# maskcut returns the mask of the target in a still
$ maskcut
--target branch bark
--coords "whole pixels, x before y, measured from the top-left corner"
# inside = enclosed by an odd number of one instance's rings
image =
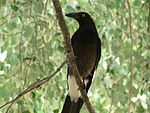
[[[79,89],[81,93],[83,100],[87,108],[90,113],[95,113],[95,112],[91,105],[89,101],[89,99],[87,95],[85,89],[84,91],[84,86],[80,78],[80,75],[77,67],[74,61],[75,59],[73,51],[71,44],[70,37],[70,35],[67,28],[64,18],[62,11],[62,9],[60,5],[59,0],[52,0],[54,7],[55,7],[56,15],[58,19],[59,25],[64,38],[64,44],[65,50],[67,54],[67,57],[69,61],[69,64],[73,70],[74,75],[77,83],[79,87]]]

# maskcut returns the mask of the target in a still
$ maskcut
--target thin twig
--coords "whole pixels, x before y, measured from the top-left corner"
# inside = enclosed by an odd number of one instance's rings
[[[114,96],[113,98],[114,94],[113,88],[111,88],[111,94],[110,99],[111,97],[111,103],[109,111],[109,113],[111,113],[111,112],[113,108]]]
[[[64,17],[62,13],[62,9],[60,5],[59,0],[52,0],[53,2],[53,4],[55,8],[56,14],[59,24],[61,30],[64,38],[64,43],[65,51],[66,51],[69,62],[69,64],[73,71],[73,73],[75,77],[75,79],[79,87],[79,89],[81,93],[83,100],[87,108],[90,113],[95,113],[94,109],[92,107],[90,101],[89,103],[89,99],[84,88],[84,86],[82,82],[81,81],[80,75],[77,67],[74,61],[75,57],[74,56],[73,50],[71,45],[70,36],[70,35],[67,28],[66,23],[64,19]]]
[[[148,0],[149,13],[148,20],[148,27],[147,30],[149,34],[150,32],[150,0]]]
[[[37,88],[46,83],[53,77],[55,76],[53,75],[56,75],[67,62],[67,60],[65,61],[57,68],[55,72],[48,76],[42,79],[37,81],[32,84],[26,89],[19,94],[17,95],[19,96],[17,96],[12,100],[8,102],[1,106],[0,105],[0,109],[1,109],[6,106],[9,105],[5,113],[8,113],[9,110],[13,104],[17,102],[17,101],[28,93]]]
[[[130,67],[131,65],[130,69],[131,75],[130,74],[129,88],[129,107],[130,105],[129,109],[130,111],[131,105],[131,99],[130,99],[132,95],[133,90],[132,92],[133,88],[132,90],[132,83],[134,78],[133,73],[133,43],[132,30],[132,19],[131,8],[129,0],[127,0],[128,11],[129,15],[129,21],[128,19],[129,23],[129,37],[131,41],[131,54],[130,58],[131,62]]]

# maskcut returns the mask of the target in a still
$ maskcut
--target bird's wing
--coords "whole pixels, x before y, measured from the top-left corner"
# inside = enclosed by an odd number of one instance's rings
[[[97,43],[98,41],[97,48],[97,56],[95,64],[95,69],[97,69],[99,61],[100,61],[101,55],[101,41],[99,37],[98,39]]]
[[[87,79],[89,80],[86,86],[86,91],[87,93],[91,85],[93,77],[93,75],[98,66],[99,61],[101,57],[101,41],[99,37],[97,40],[97,52],[96,61],[94,67],[91,72],[91,73],[88,77]]]

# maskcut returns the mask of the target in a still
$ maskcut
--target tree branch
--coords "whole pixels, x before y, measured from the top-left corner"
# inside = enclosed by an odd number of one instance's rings
[[[69,62],[69,64],[73,70],[73,73],[75,77],[77,83],[79,87],[79,89],[80,91],[84,102],[87,107],[88,111],[91,113],[95,113],[95,112],[91,105],[89,101],[89,99],[87,95],[85,89],[84,91],[84,86],[80,78],[80,75],[77,67],[74,61],[75,57],[74,56],[73,50],[71,45],[70,36],[70,35],[66,26],[66,25],[63,14],[62,13],[62,9],[60,5],[59,0],[52,0],[53,2],[54,8],[55,6],[56,15],[58,19],[59,25],[63,35],[64,39],[64,43],[65,51],[66,51]]]
[[[42,79],[37,81],[32,84],[26,89],[23,91],[16,97],[12,100],[8,102],[1,106],[0,105],[0,109],[1,109],[6,106],[9,105],[5,113],[8,113],[12,105],[17,102],[17,101],[28,93],[37,88],[46,83],[53,77],[55,76],[53,75],[56,75],[67,62],[67,60],[65,61],[57,68],[55,72],[48,76]]]

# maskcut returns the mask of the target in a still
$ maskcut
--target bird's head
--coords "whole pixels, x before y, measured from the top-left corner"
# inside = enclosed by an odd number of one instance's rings
[[[93,21],[89,14],[85,12],[71,12],[73,13],[69,13],[65,14],[65,16],[70,17],[78,21],[79,24],[82,24],[87,23]]]

